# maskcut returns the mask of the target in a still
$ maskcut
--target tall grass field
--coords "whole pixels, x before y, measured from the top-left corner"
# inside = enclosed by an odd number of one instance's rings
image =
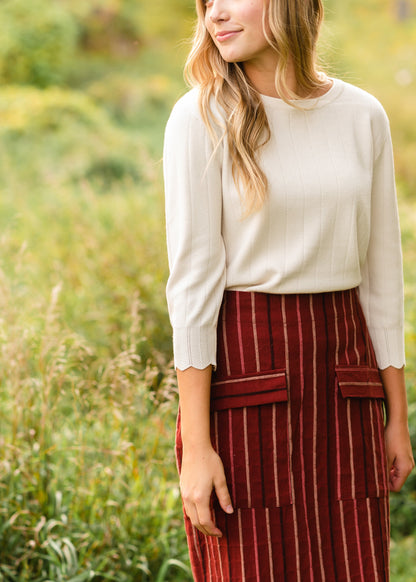
[[[180,74],[187,47],[181,40],[190,32],[194,2],[186,0],[132,2],[63,0],[52,8],[46,0],[8,0],[0,5],[0,17],[9,32],[0,41],[0,386],[0,582],[191,582],[173,448],[177,395],[164,287],[167,279],[162,174],[162,131],[175,100],[186,90]],[[416,9],[410,1],[405,15],[399,14],[393,1],[327,1],[327,20],[320,49],[329,72],[373,92],[385,106],[391,120],[403,238],[406,304],[407,376],[411,437],[416,448],[416,122],[414,112],[416,93]],[[392,517],[391,582],[416,581],[416,477],[413,473],[402,492],[391,496]]]

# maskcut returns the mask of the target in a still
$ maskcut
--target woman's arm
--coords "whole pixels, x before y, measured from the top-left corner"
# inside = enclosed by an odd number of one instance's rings
[[[204,534],[221,537],[222,533],[216,526],[213,520],[210,505],[211,494],[214,489],[223,510],[228,513],[233,513],[232,504],[226,482],[222,461],[212,446],[210,436],[210,388],[212,365],[202,370],[191,367],[183,371],[177,369],[180,402],[181,420],[181,432],[183,451],[180,481],[181,492],[186,514],[191,520],[192,524]]]
[[[170,272],[166,290],[169,314],[173,330],[174,359],[176,368],[184,370],[191,366],[200,369],[216,362],[217,321],[225,287],[226,273],[225,247],[222,236],[222,159],[220,149],[213,152],[213,147],[206,128],[199,114],[197,93],[190,91],[175,105],[166,127],[164,149],[165,202],[168,258]]]
[[[390,366],[380,372],[386,396],[386,403],[387,421],[385,431],[385,436],[390,488],[391,491],[400,491],[408,476],[415,466],[410,439],[408,427],[408,420],[407,399],[404,372],[404,368],[400,369]]]

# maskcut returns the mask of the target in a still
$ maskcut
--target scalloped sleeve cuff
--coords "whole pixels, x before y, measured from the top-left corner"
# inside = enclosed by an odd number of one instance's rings
[[[217,331],[216,326],[204,326],[206,327],[187,328],[173,328],[173,340],[174,360],[175,368],[182,370],[192,367],[199,369],[203,369],[207,367],[211,364],[215,370],[216,364],[217,336]]]
[[[373,328],[369,326],[369,331],[373,344],[378,366],[380,369],[384,369],[390,366],[401,369],[405,364],[404,331],[400,328],[389,329],[381,328]]]

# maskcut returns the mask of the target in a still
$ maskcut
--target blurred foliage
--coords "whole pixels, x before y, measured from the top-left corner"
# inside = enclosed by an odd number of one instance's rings
[[[70,13],[58,2],[50,2],[46,0],[3,0],[0,4],[0,18],[2,29],[0,37],[0,82],[5,83],[27,83],[42,86],[62,82],[65,77],[65,67],[74,58],[78,37],[78,28],[76,22]]]
[[[103,184],[101,190],[111,186],[111,182],[130,177],[133,182],[144,183],[154,179],[153,165],[146,150],[139,139],[135,139],[115,125],[107,112],[86,95],[80,92],[54,88],[40,89],[33,87],[8,86],[0,92],[0,113],[2,120],[0,131],[2,138],[3,161],[10,169],[14,168],[17,176],[23,158],[36,155],[36,163],[26,164],[20,172],[19,180],[30,179],[33,185],[52,181],[56,184],[70,180],[96,179]],[[0,181],[9,179],[7,172],[0,176]]]
[[[172,448],[175,428],[176,388],[171,364],[170,329],[163,293],[168,268],[165,253],[161,156],[164,125],[174,102],[186,89],[181,71],[192,27],[194,0],[3,0],[0,5],[3,34],[0,40],[0,442],[0,582],[86,581],[151,582],[191,580],[184,534],[181,530],[181,510]],[[373,92],[386,107],[391,121],[401,208],[406,285],[407,345],[411,348],[416,342],[416,164],[414,108],[416,77],[416,0],[406,2],[406,17],[395,0],[326,0],[327,18],[320,49],[329,72]],[[413,582],[416,574],[410,567],[416,529],[416,477],[412,475],[400,494],[392,495],[392,573],[396,582]],[[411,438],[416,449],[416,353],[409,349],[407,369]]]
[[[46,0],[3,0],[0,4],[0,18],[3,33],[0,38],[0,81],[4,83],[25,83],[43,87],[48,85],[66,83],[69,65],[82,56],[84,52],[96,53],[121,57],[134,57],[142,47],[156,42],[166,47],[174,39],[185,39],[189,33],[192,2],[180,0],[144,2],[135,0],[61,0],[57,3]]]

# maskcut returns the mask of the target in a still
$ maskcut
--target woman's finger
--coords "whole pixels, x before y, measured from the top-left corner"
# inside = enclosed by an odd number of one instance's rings
[[[197,528],[202,533],[206,535],[209,535],[202,524],[200,522],[199,516],[197,510],[196,505],[192,503],[186,503],[188,504],[184,504],[185,512],[185,513],[190,520],[193,526]]]
[[[193,526],[206,535],[221,537],[222,533],[216,526],[212,518],[208,500],[208,505],[198,502],[198,506],[195,502],[186,501],[184,504],[185,513],[190,520]]]
[[[232,502],[225,477],[224,473],[221,477],[214,480],[214,486],[217,497],[221,507],[225,512],[229,514],[233,513],[233,509]]]
[[[199,525],[198,529],[207,535],[218,537],[222,537],[222,532],[217,528],[213,519],[212,518],[212,513],[210,507],[204,504],[195,507],[198,515]]]

